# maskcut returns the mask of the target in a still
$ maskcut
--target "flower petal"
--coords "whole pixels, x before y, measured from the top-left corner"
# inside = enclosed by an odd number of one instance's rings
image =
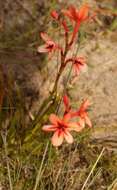
[[[71,118],[72,117],[70,113],[68,113],[64,115],[63,118],[63,122],[65,122],[65,123],[69,121]]]
[[[46,53],[50,51],[47,49],[47,48],[45,44],[40,46],[37,48],[37,51],[41,53]]]
[[[52,41],[48,35],[46,33],[42,32],[41,31],[41,35],[40,33],[42,39],[46,42],[48,41]]]
[[[80,118],[79,121],[80,126],[84,128],[85,127],[85,123],[84,119]]]
[[[88,5],[83,5],[85,6],[82,6],[79,12],[79,19],[81,19],[83,21],[87,19],[88,17],[88,13],[89,9]]]
[[[81,105],[80,110],[86,110],[87,108],[90,104],[89,100],[87,98]]]
[[[80,71],[80,69],[78,65],[74,64],[73,63],[73,67],[75,75],[76,76],[78,76]]]
[[[64,137],[67,142],[71,144],[72,142],[73,144],[73,138],[71,134],[67,131],[64,132]]]
[[[64,137],[62,131],[60,134],[59,131],[56,131],[53,136],[52,135],[51,141],[54,147],[55,146],[60,146],[62,144],[63,140]]]
[[[84,127],[84,126],[79,124],[79,123],[78,123],[73,122],[68,124],[69,126],[69,131],[73,131],[71,130],[78,132],[80,132]]]
[[[76,9],[72,4],[69,8],[69,12],[71,13],[73,19],[76,19],[77,17],[77,13]]]
[[[42,128],[42,130],[49,132],[50,131],[55,131],[56,130],[56,126],[52,125],[44,125]]]
[[[53,114],[51,114],[49,118],[50,122],[53,124],[57,126],[59,124],[57,123],[61,121],[57,115]]]
[[[91,121],[88,116],[85,116],[85,121],[87,125],[88,125],[91,129],[92,125]]]

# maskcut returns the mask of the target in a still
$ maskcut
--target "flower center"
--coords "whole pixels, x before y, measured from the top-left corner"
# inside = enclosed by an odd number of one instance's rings
[[[49,44],[47,47],[47,49],[53,49],[54,45],[55,44]]]
[[[64,131],[67,127],[68,126],[63,123],[59,123],[58,126],[59,130]]]
[[[79,65],[84,65],[80,62],[82,61],[75,60],[74,63],[74,64]]]

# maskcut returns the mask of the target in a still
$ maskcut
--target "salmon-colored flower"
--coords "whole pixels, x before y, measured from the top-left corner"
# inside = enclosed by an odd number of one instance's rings
[[[60,49],[58,50],[62,50],[59,45],[54,42],[46,33],[41,32],[41,37],[45,42],[45,44],[38,47],[37,51],[41,53],[49,53],[49,58],[51,58],[52,54],[53,53],[57,50]]]
[[[73,66],[75,74],[76,75],[78,75],[81,69],[84,67],[85,63],[86,63],[84,58],[82,57],[77,57],[79,58],[74,58],[72,64],[73,62]]]
[[[72,35],[71,42],[70,40],[70,45],[72,44],[79,29],[81,23],[85,21],[89,18],[88,15],[89,10],[89,6],[85,4],[85,5],[82,6],[80,10],[78,10],[73,6],[71,6],[67,9],[69,10],[64,10],[62,11],[65,16],[69,17],[71,21],[75,21],[75,24],[74,29]]]
[[[76,76],[78,75],[80,71],[84,66],[86,63],[86,61],[84,57],[74,57],[69,59],[68,60],[67,58],[66,63],[71,62],[72,62],[74,71]]]
[[[76,22],[80,22],[85,21],[88,17],[88,13],[89,9],[88,5],[83,5],[80,10],[77,10],[73,5],[69,7],[68,10],[64,10],[61,12],[65,13],[63,14],[67,16],[72,20]]]
[[[87,99],[83,102],[78,110],[79,111],[73,111],[71,108],[69,99],[67,95],[64,95],[63,100],[63,101],[65,108],[65,112],[66,116],[65,117],[69,118],[67,119],[75,117],[77,117],[78,115],[79,119],[78,125],[79,125],[83,128],[85,127],[85,123],[90,127],[92,127],[92,125],[91,121],[88,116],[87,111],[88,108],[90,104],[88,100]]]
[[[68,116],[69,112],[68,114],[65,114],[61,120],[57,115],[53,114],[50,115],[49,119],[51,123],[52,124],[43,126],[42,130],[49,132],[53,131],[54,133],[54,135],[53,135],[51,140],[53,145],[56,146],[60,146],[63,142],[64,138],[69,144],[73,143],[73,138],[71,134],[70,135],[70,131],[74,131],[79,132],[84,128],[77,123],[68,121],[70,120],[70,117]]]
[[[84,126],[85,124],[86,123],[91,129],[92,125],[90,118],[89,118],[87,113],[87,109],[90,104],[88,100],[85,100],[81,105],[80,109],[72,115],[77,116],[79,116],[79,122],[81,126]]]

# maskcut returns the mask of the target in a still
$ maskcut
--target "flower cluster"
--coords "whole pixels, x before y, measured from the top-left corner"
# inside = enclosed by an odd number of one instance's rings
[[[75,42],[81,24],[88,20],[89,20],[93,17],[89,15],[89,6],[85,4],[85,5],[82,6],[80,10],[77,10],[74,6],[70,6],[67,10],[62,10],[60,14],[55,10],[51,12],[51,16],[58,24],[58,26],[62,27],[64,31],[64,45],[62,46],[50,38],[46,33],[42,32],[41,33],[41,37],[45,43],[45,44],[38,47],[38,52],[43,53],[48,53],[49,57],[50,60],[55,52],[55,51],[59,51],[60,53],[60,66],[57,75],[52,93],[52,94],[56,91],[59,79],[62,73],[66,67],[69,63],[72,64],[72,67],[76,76],[79,75],[80,70],[83,68],[86,63],[86,61],[84,57],[80,56],[75,56],[69,57],[68,52],[72,50],[72,47]],[[62,118],[60,118],[55,114],[51,114],[49,118],[51,124],[43,126],[43,130],[48,132],[52,131],[55,133],[52,137],[52,144],[55,146],[60,146],[62,143],[64,138],[68,143],[72,143],[73,142],[73,138],[71,134],[70,135],[70,131],[74,131],[79,132],[83,129],[84,129],[86,123],[89,127],[93,127],[87,113],[87,109],[89,105],[89,101],[87,100],[84,101],[81,106],[77,111],[73,111],[71,108],[67,95],[64,95],[63,99],[64,107],[65,105],[65,110]],[[73,122],[73,121],[74,116],[75,118],[76,116],[77,122]],[[69,28],[69,24],[71,25],[72,31]]]
[[[70,6],[67,10],[62,10],[60,15],[55,10],[51,12],[51,15],[54,20],[64,29],[65,37],[65,48],[64,48],[53,40],[47,34],[43,32],[41,32],[41,37],[45,43],[45,44],[38,47],[37,51],[40,53],[48,53],[49,57],[50,60],[55,51],[60,51],[61,53],[61,65],[60,70],[63,70],[68,62],[71,62],[73,65],[74,71],[77,76],[78,74],[81,69],[85,64],[86,63],[85,58],[81,57],[76,57],[66,58],[68,51],[70,51],[73,43],[75,42],[76,36],[79,30],[81,24],[87,20],[90,20],[91,16],[89,16],[89,9],[88,5],[83,5],[80,10],[77,10],[74,6]],[[72,26],[72,35],[68,26],[66,17],[68,17]],[[61,15],[62,14],[65,16],[64,19]]]
[[[64,138],[68,143],[72,143],[73,142],[73,138],[71,134],[69,133],[72,131],[80,132],[81,131],[84,129],[86,123],[89,127],[92,127],[92,125],[87,113],[87,109],[89,105],[89,101],[87,100],[84,101],[81,106],[77,111],[73,111],[70,106],[68,97],[65,95],[64,94],[63,101],[65,108],[65,110],[62,118],[60,118],[56,115],[55,114],[51,114],[49,118],[51,124],[49,125],[44,125],[42,129],[47,132],[54,132],[54,135],[53,135],[51,140],[53,145],[56,146],[60,146],[62,143]],[[71,121],[73,120],[71,119],[75,117],[77,117],[77,121],[75,122]]]

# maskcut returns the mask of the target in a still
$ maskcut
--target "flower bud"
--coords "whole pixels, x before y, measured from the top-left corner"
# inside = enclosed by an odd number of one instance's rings
[[[57,10],[53,10],[51,13],[51,15],[54,19],[58,20],[59,16],[57,12],[55,11]]]

